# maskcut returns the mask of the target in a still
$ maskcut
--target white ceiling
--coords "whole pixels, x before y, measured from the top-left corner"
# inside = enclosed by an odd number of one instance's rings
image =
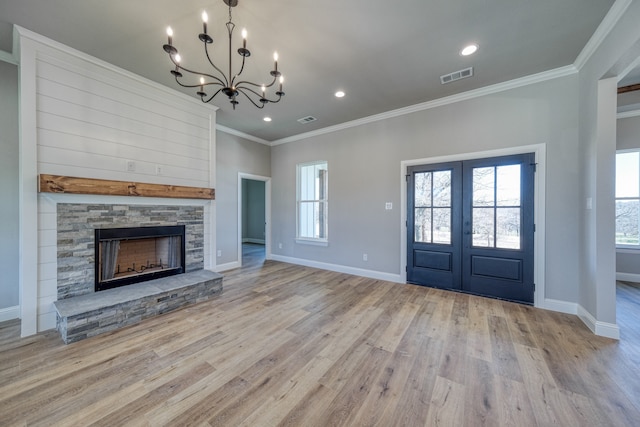
[[[244,99],[234,112],[225,96],[219,95],[213,102],[220,107],[217,123],[268,141],[279,139],[572,64],[615,0],[404,0],[400,1],[376,0],[239,0],[239,6],[233,9],[233,19],[237,26],[234,50],[240,45],[240,29],[246,27],[249,33],[247,48],[252,50],[245,72],[249,78],[263,82],[272,66],[272,54],[275,49],[280,55],[279,68],[285,76],[285,96],[281,102],[259,110]],[[0,0],[0,49],[11,50],[11,24],[16,24],[162,84],[179,90],[169,71],[172,65],[161,47],[166,41],[165,29],[170,24],[175,31],[174,42],[184,59],[183,66],[203,70],[201,45],[196,36],[201,32],[201,11],[207,9],[209,16],[209,32],[216,39],[214,55],[226,70],[228,51],[224,25],[228,17],[228,9],[222,0],[83,0]],[[475,68],[473,77],[441,86],[439,76],[471,66]],[[461,57],[457,52],[470,42],[479,44],[480,50],[472,57]],[[310,114],[319,120],[301,125],[296,120]],[[346,96],[340,100],[332,96],[337,89],[345,90]],[[266,114],[273,118],[270,124],[261,120]]]

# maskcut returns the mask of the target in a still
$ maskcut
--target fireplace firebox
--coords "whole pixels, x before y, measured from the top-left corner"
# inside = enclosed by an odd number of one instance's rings
[[[185,225],[165,226],[99,229],[95,229],[95,288],[96,292],[163,277],[185,273]]]

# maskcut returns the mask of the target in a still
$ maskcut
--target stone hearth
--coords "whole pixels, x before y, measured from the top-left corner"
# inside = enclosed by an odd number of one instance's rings
[[[54,303],[57,313],[57,328],[63,340],[67,344],[137,323],[147,318],[155,316],[192,304],[205,301],[222,293],[222,275],[208,270],[198,271],[172,276],[103,291],[60,300]]]

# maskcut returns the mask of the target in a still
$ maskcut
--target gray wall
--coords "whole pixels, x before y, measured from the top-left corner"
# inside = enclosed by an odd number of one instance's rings
[[[19,220],[18,197],[18,169],[19,157],[18,122],[18,75],[17,66],[0,61],[0,145],[1,149],[0,160],[0,243],[0,283],[0,309],[19,305],[19,284],[18,269],[19,245],[18,226]]]
[[[242,218],[243,222],[242,227],[242,235],[243,241],[257,243],[264,242],[265,238],[265,182],[248,179],[242,179],[242,203],[243,207]]]
[[[617,150],[632,149],[636,149],[640,148],[640,116],[636,117],[631,117],[617,120],[617,125],[616,146]],[[640,255],[637,251],[625,250],[618,250],[616,253],[616,273],[640,275]]]
[[[581,229],[579,245],[581,264],[579,274],[580,291],[578,303],[598,322],[616,324],[615,279],[615,202],[614,193],[616,134],[616,94],[615,81],[600,81],[605,78],[618,76],[633,61],[640,56],[640,2],[632,1],[621,18],[581,68],[579,74],[579,128],[581,181],[578,189],[580,193],[580,204],[584,207],[585,199],[592,198],[593,209],[580,209],[575,219]],[[613,86],[605,91],[598,91],[599,85],[609,85]]]
[[[577,301],[579,257],[575,248],[579,238],[579,226],[575,220],[581,206],[576,190],[579,186],[577,74],[473,99],[278,146],[272,147],[272,249],[273,254],[396,274],[400,274],[400,246],[402,229],[400,216],[401,178],[401,161],[476,152],[543,143],[547,143],[546,234],[545,262],[546,297],[566,301]],[[296,163],[327,159],[329,172],[329,245],[324,247],[295,244],[295,185]],[[385,210],[385,202],[393,202],[393,210]],[[361,255],[366,252],[369,260],[364,262]]]
[[[244,173],[268,177],[271,176],[271,147],[219,131],[217,131],[216,136],[216,242],[217,250],[222,251],[222,257],[216,257],[216,265],[240,262],[237,258],[238,248],[238,173]]]

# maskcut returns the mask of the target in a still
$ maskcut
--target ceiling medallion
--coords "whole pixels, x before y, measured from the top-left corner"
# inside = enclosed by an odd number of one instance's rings
[[[228,32],[229,54],[228,75],[212,61],[207,46],[213,43],[212,37],[208,35],[207,30],[208,15],[205,10],[202,15],[203,25],[203,32],[198,35],[199,40],[203,43],[205,56],[214,70],[207,73],[188,69],[181,65],[181,58],[176,48],[173,44],[173,32],[171,27],[167,27],[168,43],[163,45],[163,49],[169,56],[175,68],[170,71],[180,86],[188,88],[198,88],[197,94],[203,102],[208,103],[221,92],[228,97],[234,109],[239,104],[238,97],[241,93],[256,107],[262,109],[268,103],[277,103],[285,94],[282,89],[283,77],[278,68],[278,54],[274,52],[274,69],[269,72],[272,79],[269,84],[261,84],[239,79],[244,69],[245,61],[251,54],[247,47],[247,30],[242,30],[243,43],[241,48],[237,49],[237,53],[243,58],[238,74],[232,75],[232,36],[235,25],[232,21],[231,10],[238,4],[238,0],[223,0],[225,4],[229,6],[229,20],[226,24]],[[272,87],[279,78],[279,90],[274,93],[278,97],[270,100],[267,96],[267,89]],[[199,83],[193,84],[183,83],[183,72],[195,80],[199,75]],[[208,95],[204,90],[208,88],[214,91],[212,95]]]

